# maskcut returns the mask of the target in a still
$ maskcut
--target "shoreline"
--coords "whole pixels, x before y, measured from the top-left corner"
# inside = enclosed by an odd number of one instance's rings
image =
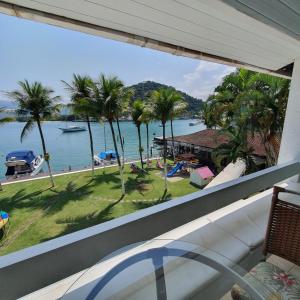
[[[5,180],[0,180],[0,182],[2,186],[9,185],[17,183],[27,182],[37,180],[45,179],[51,177],[46,173],[42,173],[33,177],[29,176],[25,176],[20,178]],[[53,177],[57,177],[65,175],[69,175],[79,173],[88,172],[92,170],[91,166],[88,168],[80,169],[72,171],[63,171],[55,173],[53,173]],[[109,164],[111,165],[101,166],[96,166],[95,165],[94,170],[104,169],[118,166],[118,164]],[[127,165],[133,163],[138,163],[141,161],[139,160],[131,160],[125,162],[124,165]],[[148,159],[152,160],[161,159],[161,157],[157,156],[155,157],[151,157]]]

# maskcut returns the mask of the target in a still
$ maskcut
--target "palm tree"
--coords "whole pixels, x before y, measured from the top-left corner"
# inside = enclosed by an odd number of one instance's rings
[[[165,130],[166,122],[171,119],[174,107],[174,102],[177,102],[173,99],[177,99],[177,97],[173,97],[174,93],[174,89],[161,89],[156,91],[155,91],[151,94],[151,98],[153,110],[153,117],[161,122],[163,129],[163,151],[164,167],[165,189],[166,191],[167,187],[167,166],[166,159],[167,153],[166,136]]]
[[[246,169],[249,173],[256,169],[256,166],[253,159],[252,152],[253,154],[253,149],[248,147],[247,130],[243,128],[231,126],[225,129],[220,132],[226,133],[229,138],[228,142],[221,145],[213,151],[213,155],[219,160],[221,167],[231,162],[235,163],[239,159],[243,160],[246,165]]]
[[[71,98],[71,106],[75,115],[82,117],[87,123],[90,143],[91,162],[92,170],[92,178],[94,178],[94,151],[93,138],[90,121],[91,117],[95,116],[95,102],[92,96],[93,83],[90,77],[73,74],[73,79],[71,84],[64,81],[62,81],[65,85],[70,94]]]
[[[248,118],[251,120],[250,125],[251,132],[258,132],[260,135],[265,148],[267,163],[270,166],[275,165],[277,161],[277,157],[279,149],[279,141],[278,137],[280,137],[282,133],[284,123],[285,113],[288,98],[289,86],[289,80],[264,74],[256,74],[251,78],[252,89],[240,97],[240,101],[243,102],[245,107],[247,107],[246,113]]]
[[[238,98],[241,94],[251,89],[251,78],[255,73],[251,71],[243,69],[239,69],[234,72],[224,77],[224,78],[221,84],[215,88],[214,94],[209,96],[207,104],[210,107],[205,107],[206,110],[211,112],[211,115],[206,113],[207,120],[209,125],[217,126],[222,128],[226,128],[232,125],[239,117],[240,112],[241,108]]]
[[[172,144],[172,152],[174,162],[175,160],[175,154],[174,137],[173,122],[174,118],[178,116],[185,110],[187,105],[185,104],[187,103],[183,102],[183,98],[182,97],[178,92],[174,91],[171,97],[173,104],[173,106],[170,117],[171,130]]]
[[[112,136],[118,164],[121,178],[122,194],[125,195],[125,185],[123,173],[123,169],[120,158],[117,143],[113,122],[117,121],[118,117],[122,111],[122,107],[124,98],[124,85],[122,81],[116,77],[107,77],[102,73],[99,78],[99,82],[97,83],[99,92],[98,102],[100,102],[100,106],[102,106],[102,114],[107,120],[110,126]]]
[[[142,122],[143,115],[145,107],[145,106],[142,100],[140,99],[136,99],[138,100],[135,100],[132,106],[131,113],[132,119],[137,128],[138,134],[139,146],[139,150],[141,165],[143,169],[143,160],[142,153],[143,151],[141,141],[141,133],[140,129]]]
[[[119,103],[120,105],[119,110],[116,115],[116,120],[118,132],[118,134],[120,142],[122,154],[122,167],[124,170],[124,165],[125,159],[124,154],[125,156],[124,150],[124,146],[125,140],[123,134],[122,136],[120,125],[119,118],[122,113],[127,112],[129,111],[128,106],[129,103],[134,93],[135,92],[131,89],[126,88],[122,87],[124,88],[120,89],[119,98]]]
[[[218,121],[220,118],[214,106],[215,102],[214,95],[210,95],[207,99],[203,104],[200,111],[200,118],[206,126],[208,128],[216,128],[218,125]]]
[[[15,90],[8,93],[8,96],[16,101],[18,108],[17,113],[21,115],[27,115],[29,119],[26,123],[21,133],[21,143],[26,136],[33,128],[36,123],[37,125],[42,143],[43,153],[44,157],[48,167],[50,179],[52,187],[54,187],[54,182],[51,169],[50,162],[50,158],[49,154],[46,149],[45,141],[42,129],[42,121],[47,118],[48,118],[59,111],[59,104],[56,103],[60,100],[59,96],[52,97],[53,91],[52,89],[45,87],[39,82],[34,82],[30,84],[27,80],[23,81],[19,81],[20,90]]]
[[[145,123],[146,128],[146,132],[147,146],[147,161],[148,161],[150,156],[149,151],[149,123],[152,121],[153,117],[151,106],[146,104],[144,107],[143,113],[141,117],[141,120],[144,125]]]
[[[264,145],[266,153],[266,160],[268,167],[276,164],[285,115],[289,89],[289,81],[284,79],[265,74],[261,74],[241,69],[226,76],[221,83],[215,90],[214,94],[209,96],[203,111],[202,116],[207,126],[217,126],[225,129],[232,126],[246,129],[253,134],[257,132],[260,136]],[[247,122],[243,121],[247,118]]]

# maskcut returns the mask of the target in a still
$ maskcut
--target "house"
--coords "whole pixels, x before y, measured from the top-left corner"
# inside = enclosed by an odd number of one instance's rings
[[[174,141],[175,153],[179,155],[185,153],[191,153],[198,156],[200,160],[209,163],[211,160],[211,155],[213,151],[221,145],[229,142],[230,138],[226,133],[218,129],[206,129],[191,134],[183,135],[174,137]],[[249,133],[247,140],[248,148],[252,150],[252,154],[255,161],[257,165],[263,166],[265,164],[266,152],[261,136],[257,133]],[[167,137],[167,148],[171,154],[172,141],[172,137]],[[157,145],[162,145],[162,137],[155,137],[153,142]],[[277,146],[277,152],[279,149]]]
[[[204,166],[206,167],[201,167],[193,170],[190,175],[190,183],[195,185],[199,187],[203,187],[204,186],[210,182],[214,176],[213,172],[208,168],[210,167]]]

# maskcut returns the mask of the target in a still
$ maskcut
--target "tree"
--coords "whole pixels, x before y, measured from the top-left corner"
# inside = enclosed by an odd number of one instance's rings
[[[174,101],[176,104],[177,98],[176,93],[174,96],[174,90],[172,89],[159,89],[161,90],[154,91],[151,96],[151,100],[153,109],[153,117],[161,122],[163,129],[163,151],[164,167],[165,189],[167,189],[167,166],[166,159],[167,153],[166,136],[165,130],[166,122],[171,119],[174,107]]]
[[[228,127],[228,128],[221,131],[221,132],[226,134],[229,138],[229,142],[222,144],[213,151],[213,154],[219,161],[220,166],[222,167],[226,165],[231,162],[235,163],[239,159],[243,160],[246,165],[246,170],[249,174],[256,169],[252,154],[254,149],[248,147],[247,129],[243,129],[242,127]]]
[[[258,132],[260,135],[265,148],[266,154],[267,165],[271,166],[276,164],[280,143],[280,137],[282,133],[284,122],[286,108],[288,99],[289,85],[290,84],[289,80],[264,74],[257,73],[251,78],[252,89],[246,93],[240,96],[240,100],[246,108],[245,111],[248,119],[251,120],[250,125],[250,130],[253,132]]]
[[[276,164],[285,115],[289,89],[289,80],[272,76],[270,75],[257,73],[241,69],[239,69],[225,77],[219,86],[215,88],[214,94],[209,96],[202,112],[202,118],[208,127],[219,127],[225,129],[229,127],[236,127],[246,129],[252,134],[258,133],[260,136],[264,145],[266,153],[266,160],[268,167]]]
[[[170,117],[171,128],[172,146],[172,152],[174,162],[175,160],[175,154],[174,137],[173,122],[174,118],[180,115],[185,110],[187,106],[186,103],[184,103],[182,98],[180,94],[176,92],[174,92],[170,97],[172,98],[169,100],[173,102],[173,106]]]
[[[226,128],[232,125],[239,116],[241,109],[238,99],[239,96],[249,90],[251,86],[250,79],[255,73],[251,71],[243,69],[238,69],[238,70],[224,77],[222,83],[214,89],[214,94],[209,96],[206,109],[206,118],[210,127],[217,127]]]
[[[16,101],[18,108],[17,113],[20,115],[27,115],[28,119],[21,133],[21,143],[26,136],[33,128],[35,124],[37,124],[42,144],[43,154],[48,167],[51,184],[52,187],[54,187],[54,182],[51,169],[50,162],[50,156],[46,149],[46,145],[42,128],[42,121],[50,117],[59,111],[59,106],[58,102],[61,98],[59,96],[51,97],[54,92],[52,89],[45,87],[39,82],[30,83],[26,80],[24,81],[19,81],[18,84],[20,88],[19,90],[15,90],[8,93],[8,96]]]
[[[143,115],[145,108],[145,106],[142,100],[140,99],[138,99],[134,101],[132,106],[131,113],[132,119],[136,127],[138,132],[139,150],[139,152],[142,169],[144,165],[143,162],[142,152],[143,152],[141,140],[141,132],[140,130],[142,122]]]
[[[124,146],[125,140],[121,132],[120,124],[119,120],[120,116],[121,115],[126,112],[126,113],[131,109],[128,109],[128,105],[134,93],[132,89],[128,88],[125,88],[124,86],[120,89],[118,99],[119,97],[119,109],[117,113],[115,118],[117,125],[118,133],[121,147],[122,155],[122,169],[124,169],[125,157],[124,158],[125,153]]]
[[[92,173],[92,178],[94,178],[94,153],[93,136],[91,128],[90,119],[92,117],[95,115],[95,103],[93,99],[92,94],[93,83],[90,77],[73,74],[73,79],[71,84],[64,81],[61,81],[65,84],[66,88],[70,94],[71,98],[71,106],[74,114],[80,116],[87,122],[90,144],[91,161]]]
[[[99,78],[99,82],[97,84],[99,90],[99,94],[98,101],[102,107],[102,114],[107,120],[110,126],[114,147],[116,153],[119,170],[121,179],[122,195],[125,195],[125,185],[122,166],[119,154],[115,132],[113,122],[117,121],[120,114],[122,110],[125,91],[124,93],[124,85],[122,81],[116,77],[107,77],[102,73]]]
[[[150,106],[149,103],[145,105],[142,116],[141,115],[141,120],[144,125],[145,123],[146,128],[146,132],[147,146],[147,161],[148,161],[150,156],[149,153],[149,124],[152,120],[153,119],[153,115],[151,107],[151,104]]]

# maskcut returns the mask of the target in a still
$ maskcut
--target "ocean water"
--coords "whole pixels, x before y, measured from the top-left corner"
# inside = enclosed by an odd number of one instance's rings
[[[45,138],[47,149],[50,154],[52,169],[56,172],[68,170],[70,166],[72,170],[88,167],[91,163],[88,131],[69,133],[62,133],[59,127],[74,126],[74,125],[87,126],[82,122],[44,122],[42,126]],[[40,137],[36,127],[26,136],[22,143],[20,141],[20,135],[25,123],[19,122],[11,122],[0,127],[0,178],[4,178],[6,168],[4,164],[6,154],[12,151],[25,149],[32,150],[37,154],[41,154],[42,152]],[[134,124],[130,121],[120,122],[121,129],[125,140],[125,157],[128,159],[136,159],[139,157],[138,150],[138,143],[137,130]],[[94,151],[97,153],[105,150],[104,136],[106,136],[107,145],[106,150],[113,149],[111,132],[108,124],[91,123],[94,141]],[[189,126],[189,122],[193,122],[196,120],[174,120],[174,136],[195,132],[205,128],[204,124],[198,124],[194,126]],[[154,122],[149,125],[150,146],[154,136],[162,136],[162,129],[159,122]],[[142,126],[141,135],[142,133],[142,142],[146,155],[146,127]],[[170,125],[168,124],[166,128],[166,134],[170,136]]]

